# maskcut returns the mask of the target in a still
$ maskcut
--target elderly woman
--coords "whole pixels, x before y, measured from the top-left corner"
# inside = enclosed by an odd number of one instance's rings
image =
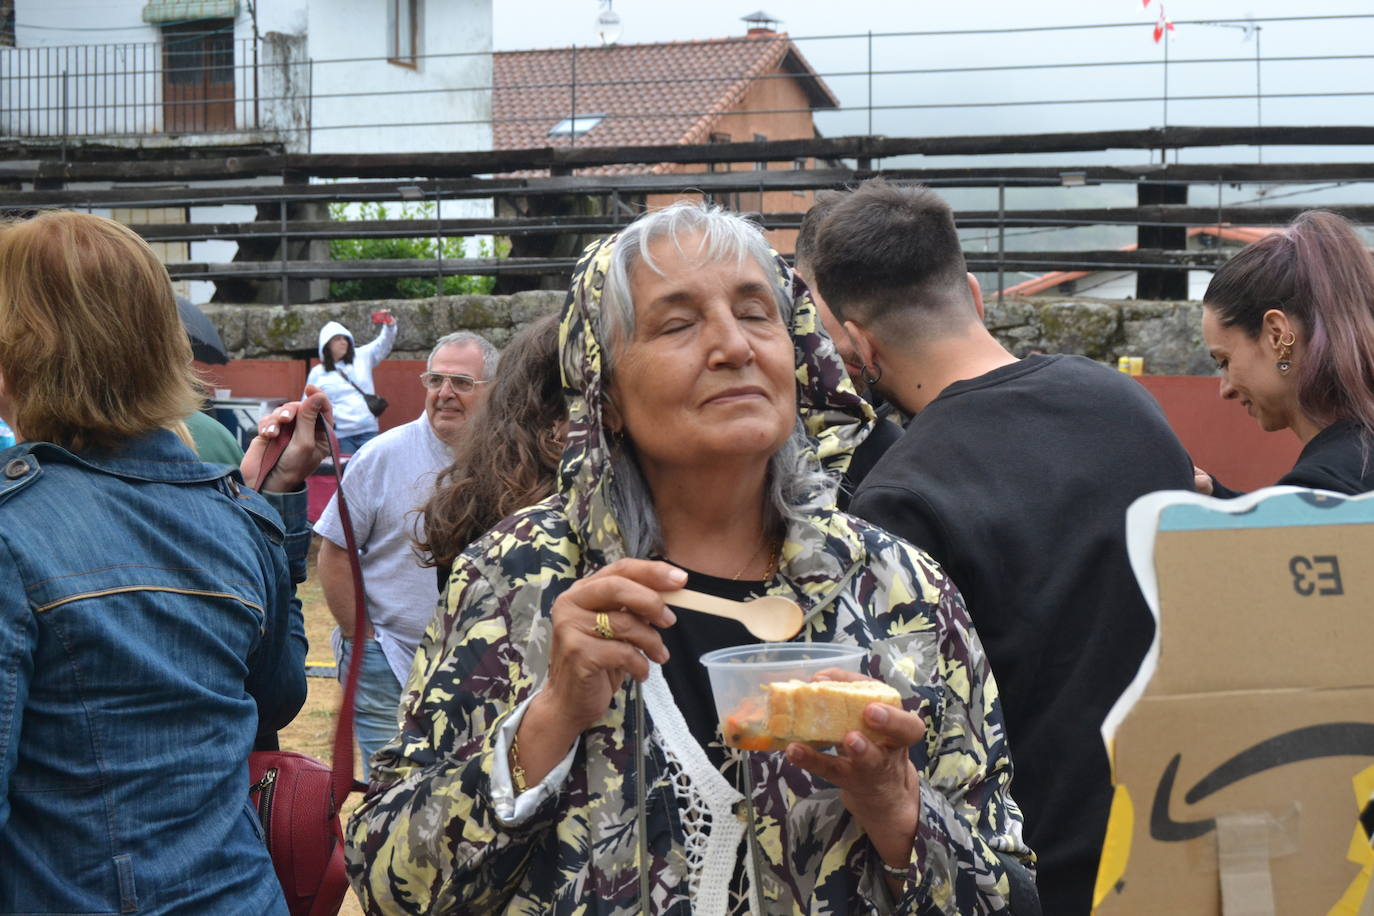
[[[571,424],[557,494],[506,519],[457,558],[445,602],[423,641],[401,713],[401,735],[375,758],[370,791],[350,822],[349,870],[368,912],[511,913],[1003,912],[1008,886],[999,852],[1028,863],[993,682],[955,588],[918,550],[834,509],[834,477],[872,416],[849,386],[832,346],[818,334],[809,298],[792,299],[790,278],[753,225],[734,215],[684,204],[642,217],[621,234],[590,247],[581,260],[563,320],[563,369]],[[868,707],[866,723],[880,741],[852,731],[835,755],[792,744],[785,753],[738,753],[721,747],[701,653],[754,640],[737,624],[666,607],[660,594],[683,585],[731,597],[765,593],[794,598],[806,614],[799,641],[852,643],[866,649],[863,670],[900,691],[905,709]]]

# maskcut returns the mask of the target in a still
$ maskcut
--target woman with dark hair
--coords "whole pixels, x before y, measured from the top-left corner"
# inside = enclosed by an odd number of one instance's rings
[[[20,442],[0,453],[0,861],[0,913],[281,914],[288,911],[248,795],[250,750],[275,746],[275,732],[290,722],[306,698],[304,621],[292,582],[303,579],[309,535],[303,481],[321,459],[314,419],[328,404],[318,392],[265,418],[239,470],[203,463],[171,430],[203,400],[166,270],[138,235],[111,220],[80,213],[50,212],[0,230],[0,413]],[[292,440],[258,495],[243,483],[256,478],[266,445],[292,416],[300,416]]]
[[[567,418],[559,367],[557,315],[549,315],[531,324],[516,335],[501,356],[500,370],[487,396],[467,426],[456,448],[453,463],[439,476],[434,493],[423,510],[423,535],[416,544],[425,565],[436,566],[440,590],[445,587],[454,560],[462,550],[510,513],[543,500],[553,492]]]
[[[1305,211],[1285,230],[1247,246],[1217,270],[1204,296],[1202,330],[1206,345],[1221,371],[1221,397],[1238,400],[1265,431],[1291,430],[1304,445],[1295,467],[1277,482],[1356,495],[1374,489],[1371,446],[1374,442],[1374,259],[1350,223],[1330,211]],[[1223,498],[1238,495],[1199,470],[1197,489]]]
[[[333,406],[335,429],[341,451],[346,454],[353,454],[366,442],[379,434],[378,420],[369,407],[366,395],[376,395],[373,370],[390,353],[397,334],[396,319],[385,308],[373,314],[373,321],[382,325],[379,334],[368,344],[355,348],[353,336],[346,326],[336,321],[328,321],[319,331],[318,348],[320,363],[311,368],[306,383],[319,387],[328,397]]]

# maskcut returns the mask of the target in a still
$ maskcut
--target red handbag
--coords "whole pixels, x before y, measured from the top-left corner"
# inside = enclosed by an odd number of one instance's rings
[[[307,755],[288,751],[257,751],[249,755],[250,797],[256,806],[264,832],[265,841],[292,916],[332,916],[338,912],[348,888],[343,853],[343,834],[339,816],[340,804],[356,786],[353,776],[353,724],[354,702],[363,651],[352,651],[333,742],[333,767]],[[338,508],[350,560],[355,596],[355,633],[366,631],[366,617],[362,579],[351,522],[343,494],[337,438],[322,415],[317,422],[327,435],[335,475],[340,485],[337,492]],[[286,423],[269,447],[255,485],[259,490],[291,438],[294,423]]]

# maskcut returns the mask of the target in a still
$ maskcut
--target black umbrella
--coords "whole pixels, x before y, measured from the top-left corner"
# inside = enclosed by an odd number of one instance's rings
[[[210,364],[226,364],[229,358],[217,329],[200,309],[181,296],[175,296],[180,316],[192,345],[193,359]]]

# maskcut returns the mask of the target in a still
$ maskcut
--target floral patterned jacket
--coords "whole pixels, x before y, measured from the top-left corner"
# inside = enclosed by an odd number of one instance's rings
[[[562,323],[565,390],[569,392],[570,430],[556,495],[505,520],[457,559],[443,607],[424,636],[401,707],[401,734],[375,758],[369,791],[348,824],[347,862],[355,888],[369,913],[722,914],[730,907],[728,884],[742,856],[750,885],[749,909],[759,914],[1003,913],[1008,885],[996,852],[1034,861],[1021,836],[1021,814],[1009,794],[1011,769],[994,681],[955,587],[925,554],[879,529],[829,508],[788,526],[781,567],[768,592],[796,599],[806,615],[799,641],[843,642],[865,647],[864,672],[895,687],[929,727],[912,756],[921,775],[920,823],[902,892],[893,899],[874,850],[839,800],[839,792],[775,753],[737,753],[734,763],[745,767],[747,793],[737,792],[693,741],[656,665],[645,685],[628,684],[574,748],[571,769],[527,817],[511,818],[503,726],[539,688],[547,671],[552,603],[576,579],[620,557],[624,549],[604,485],[612,470],[601,424],[601,345],[594,332],[604,278],[615,236],[590,246],[580,262]],[[872,422],[872,413],[850,386],[829,339],[818,332],[810,299],[780,261],[777,281],[793,296],[799,409],[823,467],[838,475]]]

